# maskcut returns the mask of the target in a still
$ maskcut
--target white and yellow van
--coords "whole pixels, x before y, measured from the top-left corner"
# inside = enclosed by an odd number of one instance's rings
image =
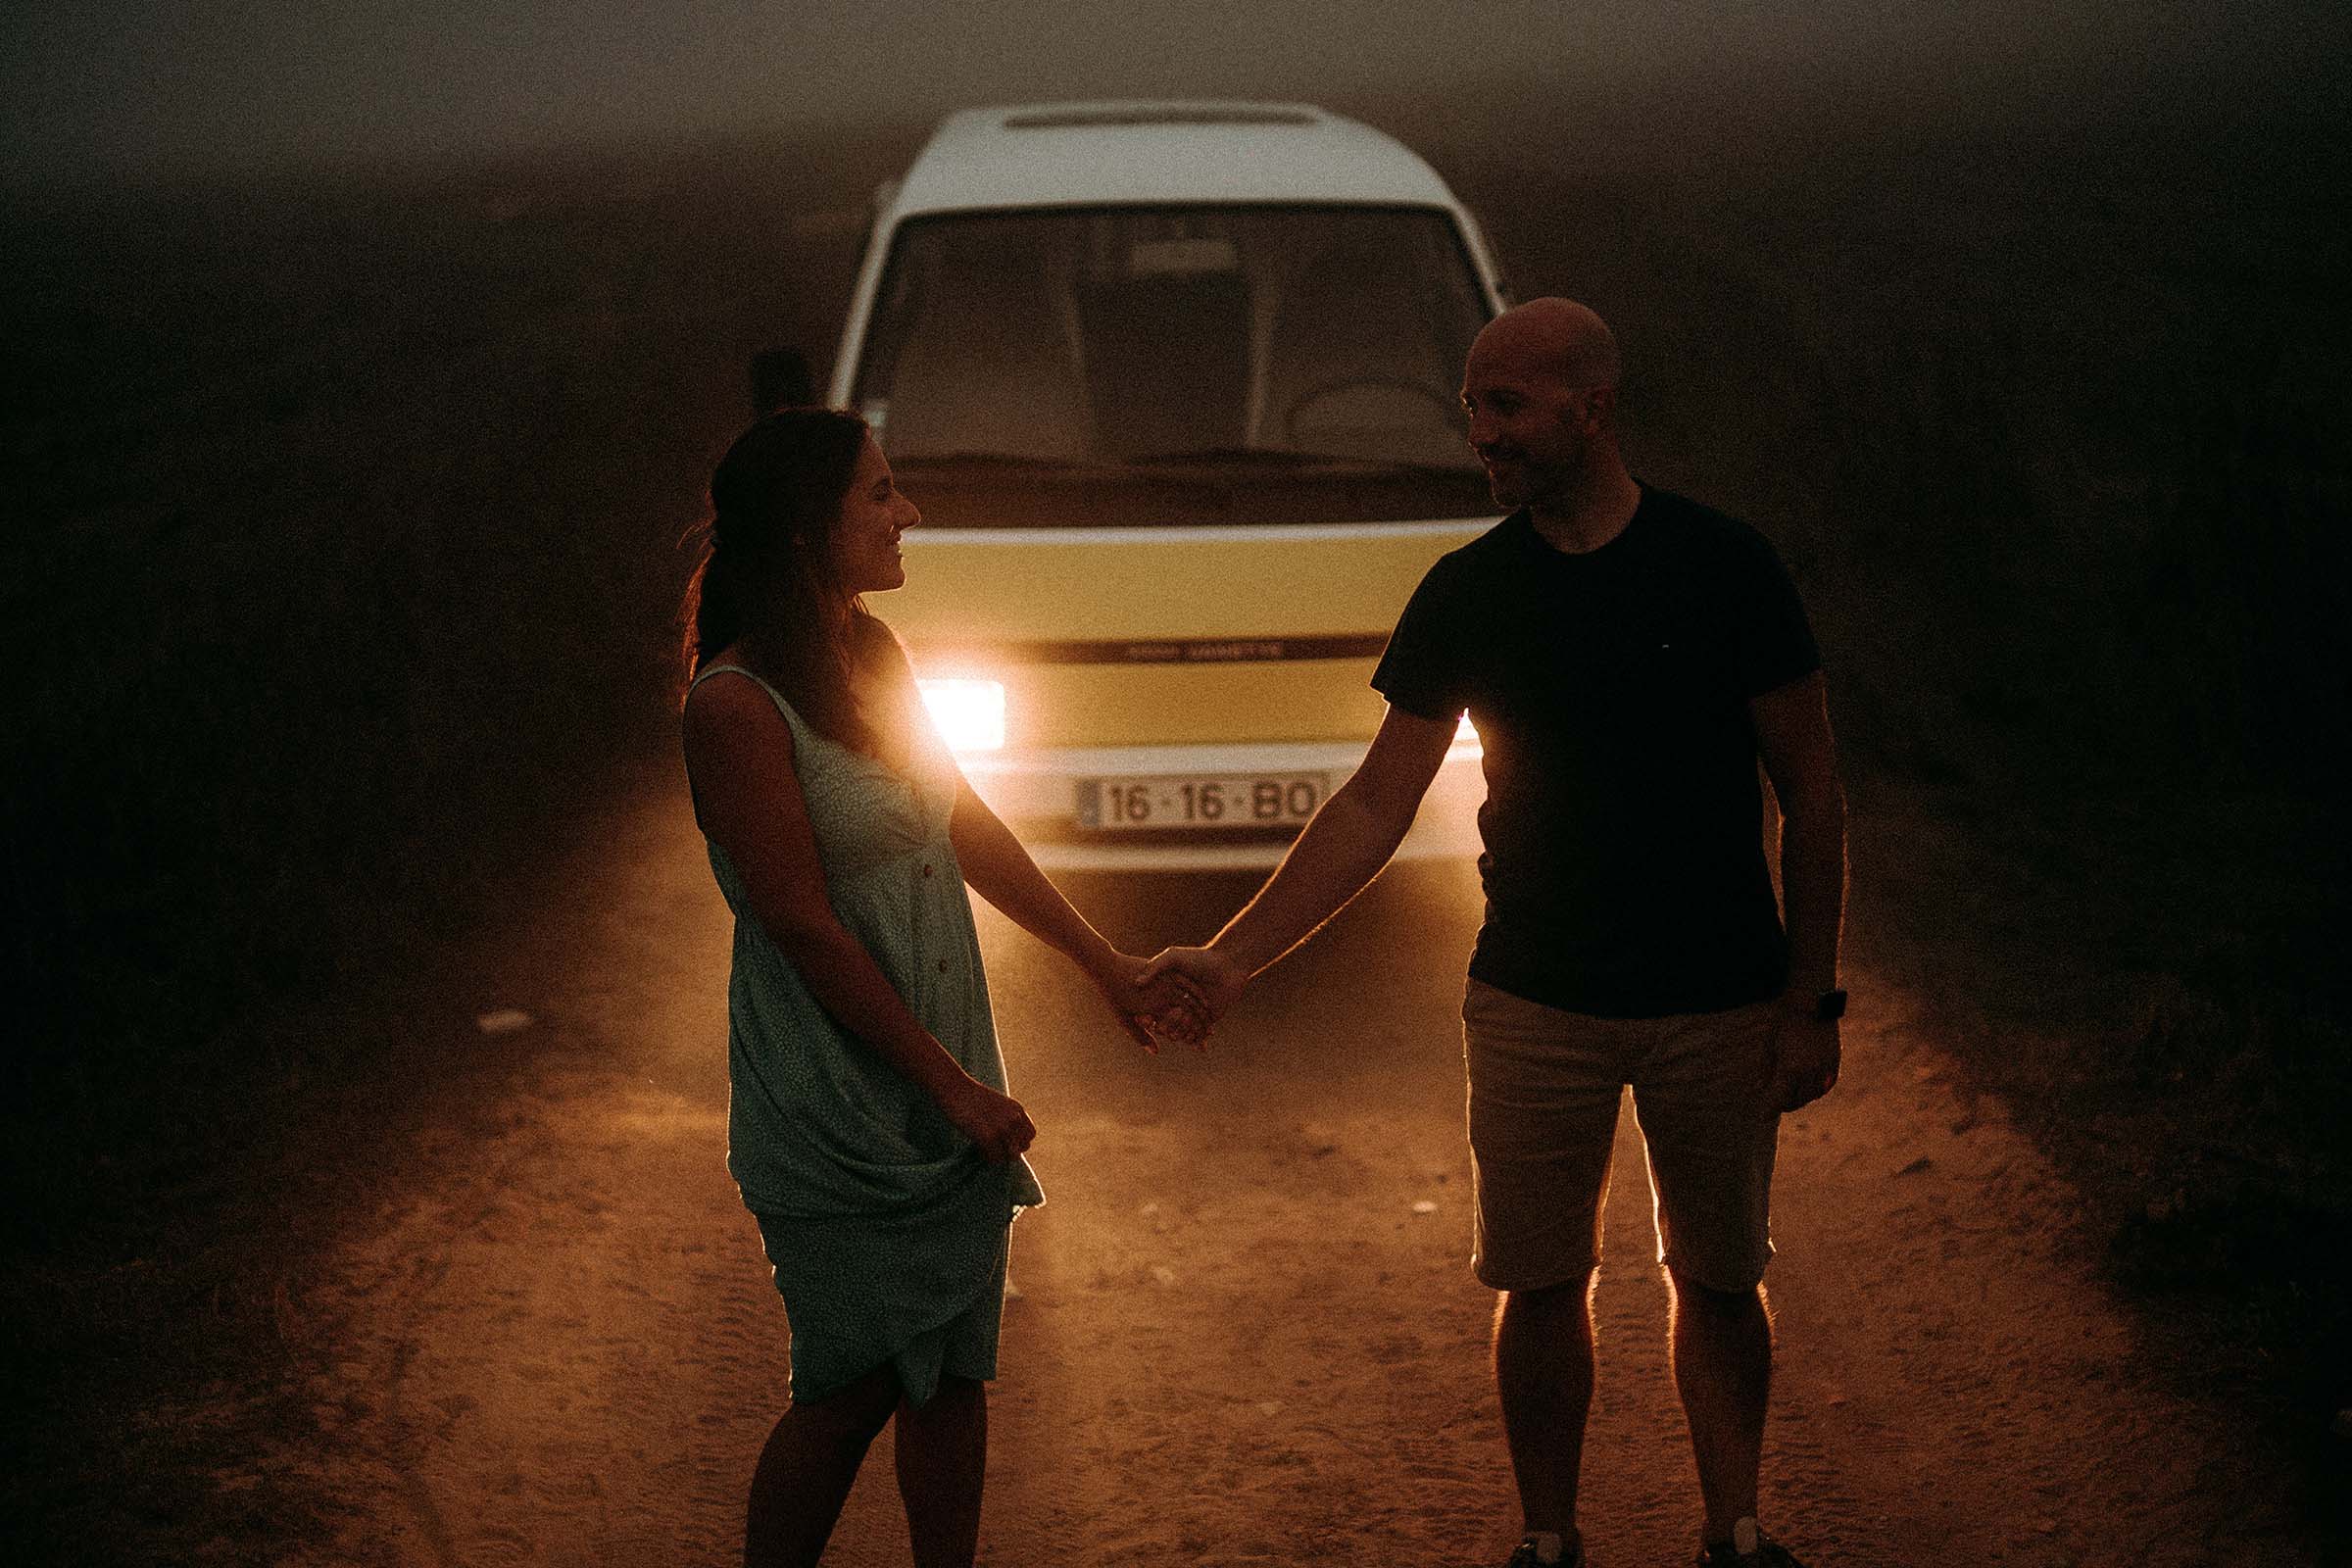
[[[1505,298],[1476,222],[1426,163],[1383,133],[1305,105],[1220,102],[1049,104],[966,111],[946,119],[900,182],[884,187],[831,380],[830,401],[864,413],[926,523],[906,537],[907,586],[875,607],[907,643],[932,710],[975,786],[1048,867],[1224,868],[1267,865],[1360,759],[1384,710],[1366,679],[1401,606],[1431,562],[1489,526],[1496,515],[1482,469],[1466,447],[1457,386],[1469,341]],[[1476,736],[1465,727],[1401,854],[1475,854],[1480,781]]]

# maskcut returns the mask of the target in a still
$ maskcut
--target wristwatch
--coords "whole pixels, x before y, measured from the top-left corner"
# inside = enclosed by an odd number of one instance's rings
[[[1818,1021],[1829,1022],[1839,1020],[1846,1013],[1848,995],[1843,988],[1834,988],[1819,993],[1814,1002],[1814,1016]]]

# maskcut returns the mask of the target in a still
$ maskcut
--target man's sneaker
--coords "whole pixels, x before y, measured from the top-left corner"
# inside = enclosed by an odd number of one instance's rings
[[[1523,1540],[1502,1568],[1581,1568],[1583,1561],[1581,1544],[1563,1546],[1561,1554],[1554,1564],[1544,1564],[1539,1554],[1538,1544],[1532,1536]]]
[[[1741,1519],[1735,1525],[1734,1541],[1703,1545],[1697,1559],[1698,1568],[1803,1568],[1801,1562],[1785,1547],[1763,1535],[1752,1519]]]

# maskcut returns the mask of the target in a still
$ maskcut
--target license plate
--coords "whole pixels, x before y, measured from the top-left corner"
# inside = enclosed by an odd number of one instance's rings
[[[1127,776],[1078,780],[1076,788],[1076,820],[1084,828],[1113,831],[1182,828],[1220,829],[1298,825],[1312,815],[1328,792],[1329,774],[1291,772],[1253,775]]]

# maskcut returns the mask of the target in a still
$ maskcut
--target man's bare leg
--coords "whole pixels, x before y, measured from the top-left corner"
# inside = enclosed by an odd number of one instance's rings
[[[1575,1280],[1542,1290],[1505,1292],[1497,1308],[1494,1339],[1494,1371],[1507,1442],[1528,1532],[1559,1534],[1566,1551],[1574,1551],[1579,1544],[1576,1516],[1582,1450],[1593,1389],[1595,1356],[1592,1313],[1594,1270]]]
[[[1705,1512],[1706,1541],[1730,1541],[1737,1520],[1756,1516],[1761,1444],[1768,1406],[1772,1365],[1771,1325],[1763,1288],[1731,1293],[1708,1290],[1667,1271],[1672,1304],[1671,1350],[1676,1382],[1690,1428]]]

